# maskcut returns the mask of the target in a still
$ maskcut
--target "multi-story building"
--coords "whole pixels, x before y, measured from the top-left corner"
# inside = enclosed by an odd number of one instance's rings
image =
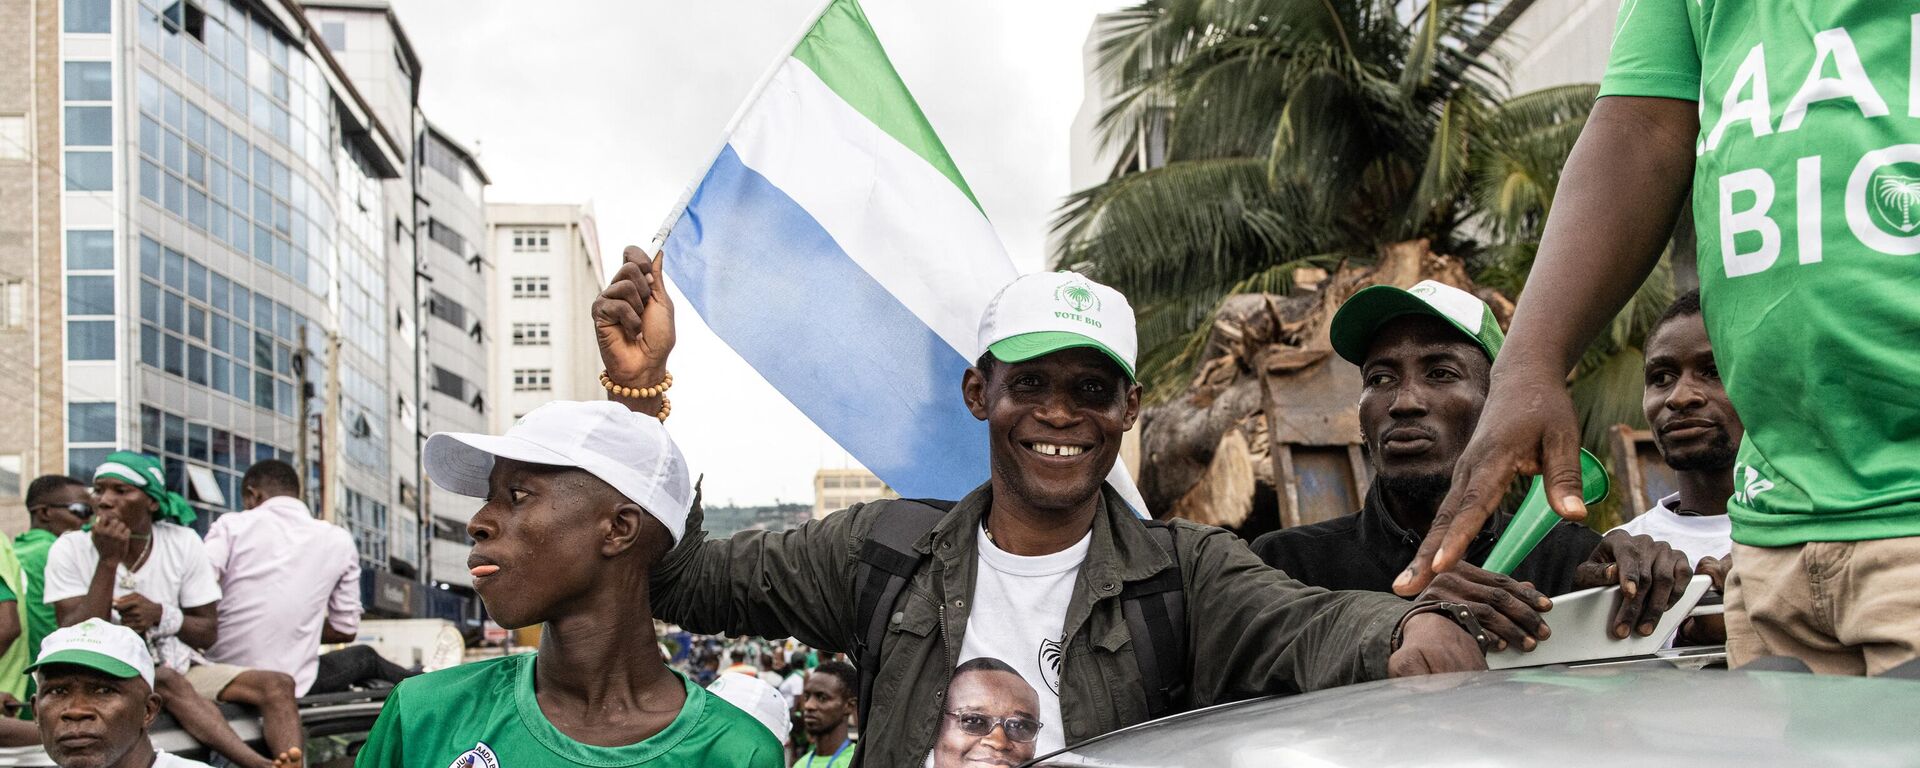
[[[391,418],[375,427],[386,436],[393,481],[386,498],[388,535],[383,547],[369,547],[362,552],[368,564],[381,564],[403,578],[424,577],[426,529],[419,514],[423,499],[419,420],[421,347],[417,330],[422,312],[416,298],[418,280],[415,217],[415,178],[419,172],[417,141],[403,140],[397,148],[407,166],[402,174],[382,180],[384,269],[386,286],[382,322],[389,333],[385,381]],[[353,0],[304,3],[305,12],[328,50],[365,98],[378,119],[398,136],[417,137],[422,129],[418,105],[421,64],[405,32],[385,2]]]
[[[312,508],[353,533],[369,579],[467,581],[465,564],[433,572],[428,553],[435,532],[450,541],[444,553],[463,561],[469,500],[435,499],[422,488],[417,448],[425,431],[488,429],[489,285],[483,171],[474,157],[421,116],[418,105],[420,63],[387,4],[373,0],[340,0],[303,7],[293,0],[0,0],[0,200],[0,354],[13,363],[0,368],[0,522],[9,533],[24,528],[21,487],[35,475],[63,472],[84,478],[110,450],[137,447],[163,457],[170,481],[210,519],[239,505],[239,476],[256,460],[281,457],[304,469]],[[464,614],[458,595],[429,589],[388,613]]]
[[[814,480],[815,498],[813,506],[812,518],[817,520],[857,503],[889,498],[898,498],[898,494],[870,471],[863,468],[846,468],[830,469],[824,468],[817,471]]]
[[[21,276],[22,324],[0,344],[16,344],[29,364],[8,366],[0,424],[32,426],[24,444],[11,433],[0,453],[21,455],[21,477],[59,471],[83,477],[112,449],[134,446],[163,457],[171,485],[211,517],[239,505],[239,474],[260,458],[285,458],[308,470],[309,500],[321,514],[351,528],[363,549],[384,543],[390,461],[378,428],[389,420],[384,375],[387,360],[380,181],[403,173],[403,148],[319,44],[299,7],[288,2],[73,0],[57,3],[9,1],[0,7],[23,23],[5,25],[4,56],[34,65],[5,68],[7,112],[30,94],[25,131],[34,181],[4,214],[29,211],[31,238],[1,238],[0,274]]]
[[[598,379],[600,364],[591,317],[591,305],[607,278],[601,258],[591,205],[494,203],[488,206],[489,237],[496,263],[489,317],[490,325],[503,335],[496,345],[490,379],[499,401],[493,412],[492,430],[502,431],[531,409],[555,399],[585,400],[605,397]]]
[[[383,191],[389,212],[385,241],[391,312],[386,322],[396,342],[390,352],[386,379],[395,416],[388,435],[397,479],[390,490],[396,514],[389,561],[470,600],[471,577],[465,564],[471,545],[464,528],[478,502],[438,491],[421,476],[418,450],[425,435],[438,431],[486,432],[494,397],[486,383],[492,348],[500,334],[488,319],[488,293],[495,269],[487,247],[484,188],[490,182],[476,157],[423,115],[418,103],[423,70],[405,31],[386,0],[311,0],[304,5],[319,34],[385,122],[406,126],[408,170],[402,176],[385,182]],[[451,613],[451,606],[436,605],[441,595],[428,589],[425,606],[437,614]]]

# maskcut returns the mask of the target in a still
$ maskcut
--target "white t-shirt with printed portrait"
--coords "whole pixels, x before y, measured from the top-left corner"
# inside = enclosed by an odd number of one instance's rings
[[[1066,747],[1059,696],[1065,620],[1074,585],[1091,546],[1091,531],[1073,546],[1056,553],[1031,557],[1012,554],[998,548],[982,528],[976,533],[979,556],[972,605],[958,659],[960,665],[984,657],[995,659],[1014,669],[1027,686],[1016,694],[1023,696],[1030,692],[1037,701],[1042,726],[1034,743],[1017,745],[1023,758],[1016,763]],[[964,708],[969,702],[958,701],[950,689],[945,709]],[[943,715],[940,733],[955,726],[952,718]],[[934,767],[940,747],[938,742],[926,765]]]

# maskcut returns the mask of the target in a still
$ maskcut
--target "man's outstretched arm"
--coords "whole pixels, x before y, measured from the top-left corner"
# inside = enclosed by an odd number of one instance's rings
[[[1193,702],[1201,706],[1264,694],[1316,690],[1389,677],[1486,669],[1479,643],[1445,615],[1430,612],[1408,617],[1423,602],[1411,602],[1384,592],[1332,591],[1303,584],[1263,564],[1235,535],[1216,528],[1182,525],[1177,534],[1182,537],[1198,536],[1181,565],[1189,597],[1187,603]],[[1399,648],[1392,645],[1395,629],[1402,628]]]
[[[1492,371],[1487,406],[1455,470],[1452,485],[1412,563],[1393,586],[1400,595],[1414,595],[1426,588],[1435,574],[1457,563],[1517,474],[1543,475],[1550,506],[1565,519],[1584,519],[1578,456],[1579,430],[1565,380],[1585,348],[1625,304],[1657,262],[1684,202],[1694,167],[1698,119],[1695,102],[1664,98],[1604,97],[1597,102],[1566,165],[1537,258],[1520,299],[1511,330]]]

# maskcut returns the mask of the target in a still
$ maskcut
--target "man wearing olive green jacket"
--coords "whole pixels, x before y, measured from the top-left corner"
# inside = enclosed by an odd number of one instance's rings
[[[953,721],[982,749],[1010,740],[1033,742],[1036,755],[1150,718],[1141,663],[1156,664],[1160,653],[1135,655],[1149,640],[1130,631],[1122,592],[1177,570],[1185,611],[1184,663],[1161,680],[1185,686],[1172,711],[1264,694],[1316,689],[1392,676],[1485,668],[1481,647],[1441,603],[1307,587],[1262,564],[1239,539],[1221,529],[1176,520],[1168,550],[1105,481],[1139,409],[1132,310],[1120,294],[1075,273],[1030,274],[1011,283],[989,306],[981,324],[979,363],[965,373],[960,389],[971,412],[988,426],[991,479],[959,502],[914,543],[906,587],[880,611],[889,618],[877,648],[867,650],[872,693],[863,703],[861,762],[881,766],[925,765],[944,722]],[[697,632],[790,636],[821,650],[856,652],[870,625],[858,608],[863,557],[879,520],[900,512],[906,502],[878,502],[855,506],[785,533],[745,532],[723,540],[706,540],[694,517],[685,537],[653,574],[654,615]],[[616,400],[641,413],[660,413],[675,329],[658,262],[629,247],[622,270],[593,306],[600,346]],[[1011,668],[1031,687],[1038,705],[1000,711],[946,697],[955,667],[985,657]],[[1082,290],[1096,298],[1083,313],[1056,312],[1057,295]]]

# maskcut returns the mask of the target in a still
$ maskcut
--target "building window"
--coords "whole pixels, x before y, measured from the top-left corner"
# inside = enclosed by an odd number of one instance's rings
[[[447,395],[461,401],[467,401],[473,390],[467,381],[458,375],[441,367],[434,366],[432,371],[433,375],[432,389],[436,392]]]
[[[539,392],[551,390],[551,369],[541,369],[515,369],[513,373],[514,391],[519,392]]]
[[[110,316],[114,314],[114,278],[110,276],[85,275],[67,277],[67,313],[71,316],[91,316],[95,315]]]
[[[28,124],[23,115],[0,115],[0,160],[28,160],[31,156],[30,141],[28,137]]]
[[[70,101],[112,101],[111,78],[111,63],[104,61],[68,61],[63,64],[63,76],[64,98]]]
[[[328,21],[320,24],[321,36],[329,49],[337,55],[346,52],[346,26],[344,22]]]
[[[513,344],[517,346],[548,346],[550,342],[550,323],[540,322],[514,323],[512,330]]]
[[[64,112],[65,146],[111,146],[113,130],[113,111],[111,107],[93,106],[66,106]]]
[[[67,441],[71,443],[114,443],[117,437],[115,404],[111,402],[76,402],[68,404],[68,430]]]
[[[107,33],[111,32],[112,0],[64,0],[64,31],[70,33]]]
[[[13,500],[21,498],[24,492],[21,475],[23,467],[23,457],[18,454],[0,455],[0,499]]]
[[[548,276],[522,276],[512,278],[512,298],[550,298],[550,282]]]
[[[464,330],[468,328],[468,312],[464,306],[436,292],[431,292],[428,305],[429,313],[434,316]]]
[[[76,270],[113,270],[113,234],[111,230],[69,230],[66,234],[67,269]]]
[[[114,320],[89,320],[87,321],[72,321],[68,323],[68,360],[73,361],[109,361],[115,359],[115,351]]]
[[[512,250],[517,253],[547,252],[549,248],[549,237],[550,230],[540,229],[517,229],[512,231]]]
[[[65,152],[66,168],[66,182],[65,189],[69,191],[112,191],[112,152]]]
[[[25,302],[25,283],[20,280],[0,281],[0,328],[9,329],[23,328],[26,311]]]
[[[458,233],[436,219],[430,219],[428,228],[429,238],[456,254],[464,257],[466,253],[466,246],[464,238]]]

